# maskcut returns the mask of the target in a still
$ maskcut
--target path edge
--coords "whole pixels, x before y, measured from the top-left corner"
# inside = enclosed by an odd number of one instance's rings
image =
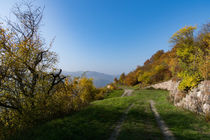
[[[161,117],[157,111],[155,107],[155,102],[152,100],[150,100],[150,107],[154,115],[158,125],[161,131],[164,136],[165,140],[175,140],[175,138],[173,134],[169,129],[165,122],[161,119]]]

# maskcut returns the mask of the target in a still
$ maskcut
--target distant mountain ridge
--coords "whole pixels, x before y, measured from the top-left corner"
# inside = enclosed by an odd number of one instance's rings
[[[62,74],[67,75],[69,75],[73,77],[80,77],[84,75],[85,77],[89,78],[93,78],[93,82],[94,84],[97,88],[106,86],[107,84],[112,83],[115,77],[119,78],[118,77],[120,76],[116,75],[112,75],[98,72],[92,71],[81,71],[71,72],[63,71]]]

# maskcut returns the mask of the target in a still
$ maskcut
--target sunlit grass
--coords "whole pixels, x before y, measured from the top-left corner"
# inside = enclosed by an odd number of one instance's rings
[[[125,90],[120,89],[118,90],[114,90],[111,92],[106,94],[104,98],[106,99],[111,98],[118,97],[122,96],[122,95],[124,91]]]

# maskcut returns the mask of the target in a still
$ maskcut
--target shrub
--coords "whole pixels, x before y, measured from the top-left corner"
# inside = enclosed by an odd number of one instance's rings
[[[192,89],[198,85],[202,79],[201,75],[199,73],[195,73],[192,75],[188,74],[190,73],[185,72],[181,72],[177,75],[183,79],[181,81],[178,88],[182,91],[186,91],[187,93],[187,91]]]
[[[104,99],[105,94],[110,91],[106,88],[99,88],[101,89],[96,89],[96,90],[95,94],[96,92],[94,99],[96,100],[100,100]]]
[[[79,110],[87,105],[93,100],[95,95],[97,91],[93,84],[92,80],[84,77],[80,78],[75,78],[72,80],[66,79],[64,83],[60,83],[56,88],[54,94],[46,99],[45,96],[39,96],[33,99],[37,102],[33,105],[33,109],[31,106],[27,106],[24,108],[24,112],[21,114],[14,110],[8,109],[3,109],[1,113],[0,122],[1,126],[0,128],[1,132],[0,137],[4,137],[10,135],[14,133],[18,130],[25,129],[29,127],[32,127],[38,123],[45,121],[71,113]]]

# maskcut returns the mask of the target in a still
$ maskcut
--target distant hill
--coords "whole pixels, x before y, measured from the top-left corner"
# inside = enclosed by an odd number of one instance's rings
[[[67,75],[69,75],[73,77],[82,77],[80,76],[85,75],[85,77],[89,78],[93,78],[93,82],[95,86],[99,88],[99,87],[103,87],[112,82],[113,82],[114,78],[117,77],[117,78],[120,76],[116,75],[111,75],[98,72],[92,71],[85,71],[69,72],[63,71],[62,74]]]

